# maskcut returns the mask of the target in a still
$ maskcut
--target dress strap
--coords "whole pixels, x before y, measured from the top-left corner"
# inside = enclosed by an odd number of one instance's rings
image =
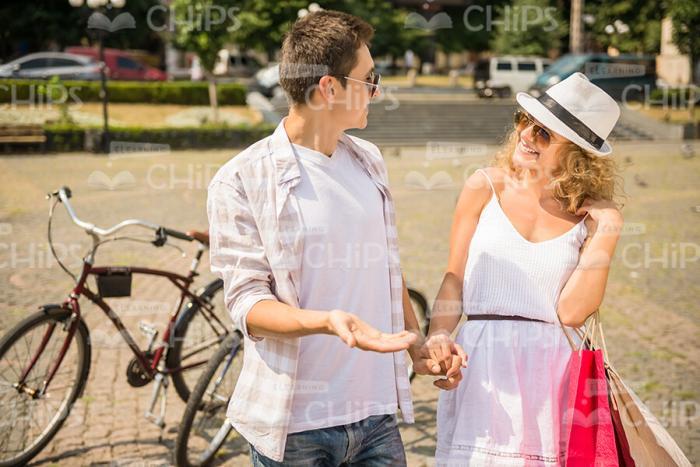
[[[488,182],[492,190],[494,196],[497,197],[497,193],[495,189],[494,185],[486,170],[480,168],[475,171],[480,172],[484,175]]]

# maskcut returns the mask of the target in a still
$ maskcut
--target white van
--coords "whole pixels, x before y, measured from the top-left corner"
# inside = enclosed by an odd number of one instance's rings
[[[478,61],[474,70],[474,87],[480,97],[508,97],[517,92],[526,91],[534,84],[537,77],[546,70],[550,63],[550,59],[534,56],[503,56],[483,59]]]

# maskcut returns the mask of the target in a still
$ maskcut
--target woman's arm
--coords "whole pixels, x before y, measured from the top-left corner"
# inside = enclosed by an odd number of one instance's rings
[[[587,212],[590,216],[590,221],[586,224],[593,233],[583,245],[576,270],[572,274],[561,292],[557,308],[558,315],[564,325],[574,327],[580,327],[586,320],[600,305],[603,299],[610,267],[615,248],[623,225],[623,217],[612,201],[603,200],[594,202],[586,201],[577,213],[580,215]]]
[[[405,330],[415,334],[418,338],[417,344],[421,345],[424,338],[418,320],[415,314],[407,287],[405,281],[405,279],[402,275],[402,303],[404,319]]]
[[[474,173],[468,178],[458,200],[455,211],[450,236],[450,243],[448,265],[432,311],[428,336],[426,343],[430,356],[433,361],[448,363],[452,358],[452,343],[449,337],[459,322],[463,311],[462,304],[462,291],[465,267],[467,262],[469,246],[477,225],[482,210],[491,196],[491,189],[484,175],[480,173]]]

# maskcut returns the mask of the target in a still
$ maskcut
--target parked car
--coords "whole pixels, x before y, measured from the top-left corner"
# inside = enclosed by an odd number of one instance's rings
[[[108,71],[109,79],[123,80],[163,81],[167,79],[167,74],[163,71],[151,66],[144,64],[133,58],[129,52],[123,50],[106,48],[104,51],[105,61]],[[80,55],[90,57],[94,60],[99,60],[99,52],[98,48],[77,46],[65,48],[66,52]]]
[[[99,63],[89,57],[75,54],[55,52],[42,52],[29,54],[0,66],[0,77],[7,78],[46,79],[56,76],[62,79],[96,80],[100,78],[100,70]]]
[[[550,87],[576,72],[584,73],[594,83],[616,99],[635,100],[643,97],[656,88],[657,79],[655,58],[650,56],[620,55],[615,57],[602,53],[593,53],[591,54],[571,54],[565,55],[551,65],[544,73],[537,77],[536,81],[529,91],[533,95],[537,97],[546,91]]]
[[[254,76],[256,72],[261,69],[261,64],[256,58],[251,55],[246,54],[234,53],[227,50],[222,50],[219,54],[217,62],[214,69],[214,74],[218,76],[225,76],[239,78],[249,78]]]
[[[258,71],[255,75],[255,84],[252,86],[262,94],[268,97],[274,97],[282,91],[279,82],[279,64],[273,64]]]
[[[477,62],[474,71],[474,87],[480,97],[507,97],[515,93],[527,90],[535,81],[537,77],[548,67],[550,60],[540,57],[501,56],[482,59]]]

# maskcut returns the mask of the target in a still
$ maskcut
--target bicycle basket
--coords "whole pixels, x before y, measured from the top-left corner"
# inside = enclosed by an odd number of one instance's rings
[[[117,297],[127,297],[131,295],[132,274],[130,270],[120,270],[116,271],[110,271],[102,273],[96,275],[97,286],[99,295],[104,298]]]

